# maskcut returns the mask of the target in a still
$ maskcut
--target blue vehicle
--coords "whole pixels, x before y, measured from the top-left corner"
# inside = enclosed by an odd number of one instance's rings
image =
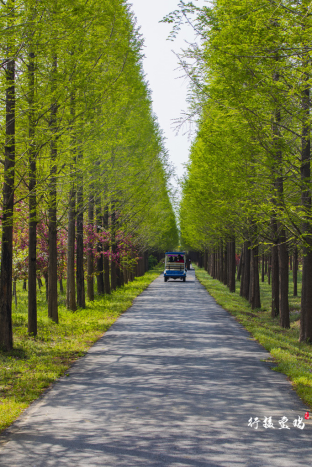
[[[165,252],[165,260],[164,281],[167,282],[171,278],[175,280],[178,279],[182,280],[184,283],[186,280],[186,270],[187,272],[186,263],[186,256],[185,252]]]

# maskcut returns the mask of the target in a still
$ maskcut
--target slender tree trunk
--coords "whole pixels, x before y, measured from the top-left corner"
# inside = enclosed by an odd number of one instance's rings
[[[4,351],[10,351],[13,347],[12,316],[12,277],[13,267],[12,263],[13,257],[13,216],[14,194],[15,153],[15,60],[10,55],[10,47],[8,53],[9,58],[7,59],[5,72],[6,82],[6,101],[5,105],[6,131],[4,171],[3,196],[2,232],[1,251],[0,295],[0,348]],[[12,16],[14,16],[14,2],[12,1],[7,4],[12,10]]]
[[[97,245],[97,250],[98,254],[96,263],[97,277],[96,275],[97,281],[97,292],[100,296],[104,294],[104,276],[103,272],[104,268],[103,261],[103,244],[99,241]],[[96,215],[97,233],[100,233],[102,227],[106,227],[102,225],[101,202],[99,196],[96,200]]]
[[[94,279],[93,275],[94,271],[94,262],[93,247],[93,243],[90,239],[88,243],[87,266],[87,292],[89,301],[94,301]],[[94,200],[93,196],[89,196],[88,213],[88,219],[89,229],[94,229]]]
[[[223,282],[224,280],[224,273],[223,262],[224,258],[223,249],[223,243],[221,240],[220,251],[220,282]]]
[[[274,227],[273,232],[275,240],[278,236],[278,246],[277,250],[278,262],[278,274],[272,271],[272,317],[278,312],[280,315],[280,324],[285,328],[289,328],[289,314],[288,291],[288,254],[286,244],[286,237],[284,228],[274,219],[273,223]],[[273,204],[279,208],[283,208],[284,193],[283,170],[283,157],[280,143],[281,137],[280,133],[281,111],[277,108],[274,114],[274,118],[272,128],[275,165],[273,177],[274,179],[274,192]],[[274,81],[279,81],[279,73],[275,71],[273,78]],[[277,267],[276,258],[273,264],[273,268]],[[276,295],[278,292],[278,306],[276,302]],[[278,285],[275,283],[278,277]],[[279,57],[275,58],[278,62]]]
[[[108,255],[105,255],[104,258],[104,286],[105,294],[109,294],[111,293],[110,280],[110,268],[109,259]],[[108,233],[109,231],[109,210],[107,205],[104,209],[103,225],[106,232]],[[109,251],[109,241],[107,241],[104,245],[104,251],[108,253]]]
[[[55,96],[53,96],[53,101],[51,107],[50,127],[52,132],[51,145],[51,164],[49,190],[49,253],[48,274],[49,278],[48,285],[48,316],[56,323],[58,323],[58,299],[57,276],[57,206],[56,202],[57,196],[57,186],[56,176],[57,168],[56,164],[57,154],[57,105]],[[55,77],[57,70],[57,57],[53,56],[52,73],[52,91],[54,94],[56,90]]]
[[[229,286],[230,292],[235,292],[235,288],[236,268],[235,247],[235,240],[232,240],[229,244]]]
[[[297,284],[298,274],[297,276],[298,270],[298,249],[296,246],[293,255],[293,283],[294,287],[293,294],[296,298],[297,295]]]
[[[49,288],[48,286],[49,282],[49,277],[47,272],[45,273],[44,274],[45,283],[46,295],[46,301],[48,304]]]
[[[224,250],[224,255],[223,272],[223,284],[226,285],[227,285],[228,281],[228,275],[227,277],[228,270],[227,272],[228,254],[228,247],[226,242],[225,241]]]
[[[265,280],[265,256],[263,252],[262,257],[261,265],[262,269],[261,282],[263,283]]]
[[[250,241],[245,241],[244,243],[243,264],[243,273],[241,283],[241,291],[240,289],[241,296],[249,300],[250,275]]]
[[[251,248],[250,255],[250,272],[251,270],[250,279],[250,302],[252,309],[261,308],[260,295],[259,272],[259,262],[258,260],[259,256],[258,250],[258,246]]]
[[[112,204],[111,221],[111,250],[112,254],[111,259],[111,289],[112,291],[116,290],[117,285],[116,270],[116,264],[115,259],[117,252],[117,245],[115,236],[116,222],[116,216],[114,204]]]
[[[36,181],[36,159],[35,136],[35,113],[34,109],[35,99],[35,65],[34,61],[35,55],[31,49],[29,55],[28,74],[29,96],[29,115],[28,119],[29,123],[29,205],[29,235],[28,258],[28,333],[33,336],[37,336],[37,299],[36,274],[37,260],[36,256],[37,244],[37,218]]]
[[[84,277],[83,254],[83,176],[81,171],[78,176],[77,199],[77,239],[76,262],[76,270],[77,292],[77,306],[84,309],[86,307],[85,302],[85,290]],[[83,153],[79,152],[78,157],[78,163],[82,158],[82,154]]]
[[[272,286],[272,300],[271,317],[274,318],[278,316],[279,312],[279,275],[278,252],[278,248],[277,244],[273,244],[272,246],[271,255],[271,264]]]
[[[310,120],[310,90],[309,75],[305,72],[304,79],[306,86],[302,95],[302,102],[301,106],[306,118],[302,130],[301,170],[301,201],[302,207],[305,212],[305,219],[302,226],[302,231],[305,243],[303,247],[302,274],[301,309],[300,328],[300,341],[312,342],[312,252],[312,232],[310,223],[311,205],[311,191],[310,187],[311,179],[310,160],[311,156],[310,131],[311,133]]]
[[[280,229],[278,251],[279,275],[279,305],[280,321],[280,325],[284,328],[290,328],[289,306],[288,297],[289,286],[288,257],[288,253],[286,243],[286,237],[284,229]]]
[[[77,309],[76,301],[75,278],[75,230],[76,203],[75,201],[76,197],[76,193],[75,188],[73,183],[69,196],[68,224],[67,258],[67,308],[72,311],[76,311]]]
[[[15,308],[17,308],[17,287],[16,289],[17,284],[17,280],[16,276],[13,280],[13,295],[15,302]]]
[[[242,249],[239,262],[237,274],[237,280],[239,281],[241,280],[242,268],[242,261],[243,253],[243,249]]]
[[[71,185],[69,195],[68,218],[68,228],[67,251],[67,276],[66,299],[67,308],[72,311],[77,311],[76,298],[75,273],[75,253],[76,221],[76,197],[75,178],[74,174],[76,169],[76,139],[73,128],[71,140],[73,149],[72,150],[72,163],[70,166]],[[70,111],[73,122],[75,118],[75,97],[72,93],[70,104]]]

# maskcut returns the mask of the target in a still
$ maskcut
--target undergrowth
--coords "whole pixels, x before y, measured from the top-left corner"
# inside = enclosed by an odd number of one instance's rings
[[[75,312],[68,311],[65,307],[65,297],[60,294],[59,303],[59,325],[54,324],[47,316],[47,306],[44,288],[38,291],[38,334],[35,339],[27,335],[27,291],[22,290],[22,281],[18,286],[18,303],[13,314],[14,348],[12,352],[0,352],[0,431],[7,427],[46,389],[67,370],[72,363],[87,352],[90,347],[101,337],[123,312],[131,306],[134,299],[161,273],[162,268],[156,268],[137,278],[132,282],[118,289],[110,295],[104,296],[97,296],[94,302],[87,302],[86,309],[79,309]]]
[[[279,326],[279,317],[272,319],[270,315],[271,299],[271,287],[266,282],[260,284],[261,294],[261,309],[253,310],[246,299],[240,297],[239,292],[240,283],[236,281],[236,293],[230,293],[228,288],[217,280],[213,280],[204,269],[196,267],[195,273],[198,279],[201,283],[215,299],[217,303],[233,315],[237,320],[241,324],[250,332],[255,339],[269,351],[273,359],[278,365],[273,369],[287,375],[291,381],[297,393],[306,404],[312,407],[312,344],[303,343],[299,343],[300,313],[301,272],[298,272],[298,297],[293,296],[292,274],[290,274],[289,284],[290,322],[290,329],[285,329]]]

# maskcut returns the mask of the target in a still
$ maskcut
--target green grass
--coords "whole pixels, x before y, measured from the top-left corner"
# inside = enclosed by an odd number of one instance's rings
[[[141,277],[119,289],[108,296],[97,296],[95,302],[88,302],[85,310],[80,309],[75,312],[71,312],[66,309],[64,296],[60,296],[59,315],[59,325],[54,324],[47,316],[47,306],[43,287],[38,294],[38,334],[36,338],[29,337],[27,333],[27,291],[22,291],[22,285],[18,284],[18,305],[13,314],[14,340],[14,351],[0,354],[0,431],[9,426],[29,405],[33,401],[58,378],[63,375],[72,363],[87,352],[90,348],[116,320],[119,316],[131,306],[133,301],[162,271],[162,267],[156,268]]]
[[[308,406],[312,407],[312,344],[299,343],[300,297],[293,297],[293,293],[292,276],[290,274],[289,287],[290,317],[291,325],[289,330],[284,329],[279,326],[279,318],[272,319],[270,315],[271,299],[271,287],[266,283],[261,283],[261,309],[256,310],[252,310],[247,300],[240,297],[239,292],[240,282],[236,283],[236,293],[230,293],[227,287],[218,281],[211,278],[205,270],[197,267],[196,272],[197,278],[221,306],[233,315],[252,335],[255,339],[269,351],[277,366],[274,370],[281,372],[287,375],[291,381],[297,393]],[[298,295],[301,291],[301,272],[298,272]]]

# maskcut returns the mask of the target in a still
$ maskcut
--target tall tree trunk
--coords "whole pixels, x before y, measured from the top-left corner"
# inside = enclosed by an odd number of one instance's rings
[[[224,278],[224,274],[223,261],[223,256],[224,258],[223,251],[223,243],[221,239],[220,250],[220,257],[219,261],[220,265],[220,282],[223,282]]]
[[[258,250],[258,246],[256,246],[251,249],[250,254],[250,273],[251,271],[250,278],[250,302],[252,309],[261,308],[260,295],[259,272],[259,262],[258,260],[259,256]]]
[[[48,304],[49,289],[48,285],[49,283],[49,279],[48,272],[46,272],[44,273],[45,285],[46,297],[46,301]]]
[[[29,128],[29,210],[29,235],[28,258],[28,333],[33,336],[37,336],[37,299],[36,274],[37,260],[36,256],[37,242],[37,222],[36,177],[36,158],[35,135],[35,112],[34,108],[35,100],[35,65],[34,61],[35,55],[31,48],[29,54],[28,74],[29,96],[29,114],[28,118]]]
[[[87,292],[89,301],[94,301],[94,279],[93,275],[94,271],[94,262],[93,247],[93,243],[90,239],[88,243],[87,266]],[[93,196],[89,196],[88,213],[88,218],[89,230],[94,229],[94,200]]]
[[[72,311],[76,311],[77,309],[76,301],[75,278],[75,233],[76,199],[76,193],[74,183],[73,184],[70,191],[69,198],[68,223],[67,257],[67,308]]]
[[[280,232],[279,237],[280,242],[278,246],[278,252],[279,274],[279,305],[280,321],[280,325],[284,328],[290,328],[289,305],[288,299],[289,283],[288,260],[288,253],[286,243],[286,239],[285,230],[281,228]]]
[[[68,228],[67,251],[67,276],[66,299],[66,303],[68,310],[75,311],[77,310],[76,299],[75,272],[75,250],[76,228],[76,191],[75,182],[76,160],[76,137],[73,127],[71,139],[72,147],[72,164],[70,164],[70,173],[71,183],[69,195],[68,218]],[[72,122],[75,120],[75,96],[72,92],[70,103],[70,111]]]
[[[96,265],[97,277],[96,275],[97,283],[97,292],[100,296],[104,294],[104,276],[103,271],[104,267],[103,264],[103,244],[100,242],[98,242],[97,247],[98,256],[97,257]],[[97,196],[96,203],[96,217],[97,233],[99,234],[100,233],[102,229],[100,228],[105,227],[102,222],[101,205],[101,199]]]
[[[114,204],[112,204],[111,221],[111,254],[112,252],[111,261],[111,289],[112,291],[116,290],[117,285],[116,270],[116,264],[115,259],[117,252],[117,246],[115,234],[116,224],[116,216]]]
[[[111,293],[110,280],[110,270],[109,259],[108,255],[104,255],[104,264],[103,262],[104,269],[104,288],[105,294],[109,294]],[[104,229],[108,234],[109,230],[109,209],[107,205],[104,209],[103,224]],[[104,245],[104,251],[108,253],[109,251],[109,241],[107,241]]]
[[[236,270],[235,246],[235,241],[233,238],[233,240],[229,242],[229,255],[228,253],[229,261],[229,286],[230,292],[235,292],[235,288]]]
[[[278,248],[277,244],[274,243],[272,246],[271,255],[271,265],[272,287],[272,298],[271,317],[274,318],[278,316],[279,312],[279,271],[278,252]]]
[[[48,274],[49,278],[48,283],[48,316],[56,323],[58,323],[58,299],[57,276],[57,209],[56,200],[57,196],[56,183],[57,185],[56,176],[57,168],[56,164],[57,154],[57,104],[55,96],[52,96],[53,101],[51,107],[50,127],[52,132],[51,144],[51,148],[50,152],[51,156],[51,164],[49,190],[49,253]],[[53,56],[52,73],[52,92],[55,93],[56,87],[57,57]]]
[[[86,307],[85,302],[85,290],[84,277],[83,254],[83,209],[84,211],[83,202],[83,176],[80,170],[78,174],[77,199],[77,239],[76,262],[76,270],[77,292],[77,306],[84,309]],[[82,159],[82,155],[81,150],[78,155],[78,163]]]
[[[242,248],[241,253],[238,267],[237,276],[237,280],[239,281],[241,280],[242,268],[242,262],[243,254],[243,250]]]
[[[245,241],[244,243],[243,264],[243,272],[241,282],[241,287],[240,292],[241,296],[249,300],[250,275],[250,241]]]
[[[9,55],[12,53],[9,47],[5,71],[6,83],[6,106],[5,110],[6,118],[6,130],[5,152],[4,173],[3,196],[2,232],[1,251],[0,295],[0,348],[4,351],[10,351],[13,347],[12,316],[12,272],[13,268],[12,264],[13,256],[13,216],[14,194],[15,154],[15,59]],[[12,16],[14,16],[14,2],[9,0],[8,5],[12,12]]]
[[[301,107],[305,115],[305,120],[303,125],[302,134],[301,167],[301,201],[302,207],[305,213],[305,219],[302,225],[302,231],[305,243],[303,247],[302,274],[301,309],[300,330],[300,341],[312,341],[312,254],[312,232],[310,223],[311,205],[311,196],[310,181],[311,177],[310,162],[311,153],[310,142],[310,134],[311,130],[310,121],[310,89],[309,76],[306,72],[304,75],[305,89],[303,90]]]
[[[278,310],[280,317],[280,325],[288,329],[289,325],[289,314],[288,291],[288,254],[286,244],[286,237],[284,227],[274,219],[273,223],[274,227],[273,232],[275,240],[278,236],[278,286],[274,283],[274,291],[273,288],[273,284],[277,278],[275,277],[276,273],[272,274],[272,316],[274,316]],[[284,193],[283,170],[283,158],[280,143],[281,138],[280,131],[281,113],[280,108],[277,108],[274,113],[273,126],[272,124],[273,142],[273,148],[275,163],[273,176],[274,180],[274,193],[273,204],[279,208],[283,208]],[[275,71],[273,78],[274,81],[279,81],[279,73]],[[278,291],[278,309],[273,310],[277,306],[275,296]],[[273,268],[277,266],[275,261]],[[278,62],[279,58],[277,55],[276,59]],[[273,298],[273,291],[275,297]]]
[[[227,273],[228,254],[228,249],[227,242],[225,242],[224,248],[224,252],[223,269],[223,284],[226,285],[227,285],[228,281]]]
[[[262,253],[261,268],[262,266],[261,282],[264,282],[265,280],[265,257],[264,253]]]
[[[293,283],[294,287],[293,294],[296,298],[297,295],[298,273],[298,249],[299,248],[295,247],[293,255]]]

